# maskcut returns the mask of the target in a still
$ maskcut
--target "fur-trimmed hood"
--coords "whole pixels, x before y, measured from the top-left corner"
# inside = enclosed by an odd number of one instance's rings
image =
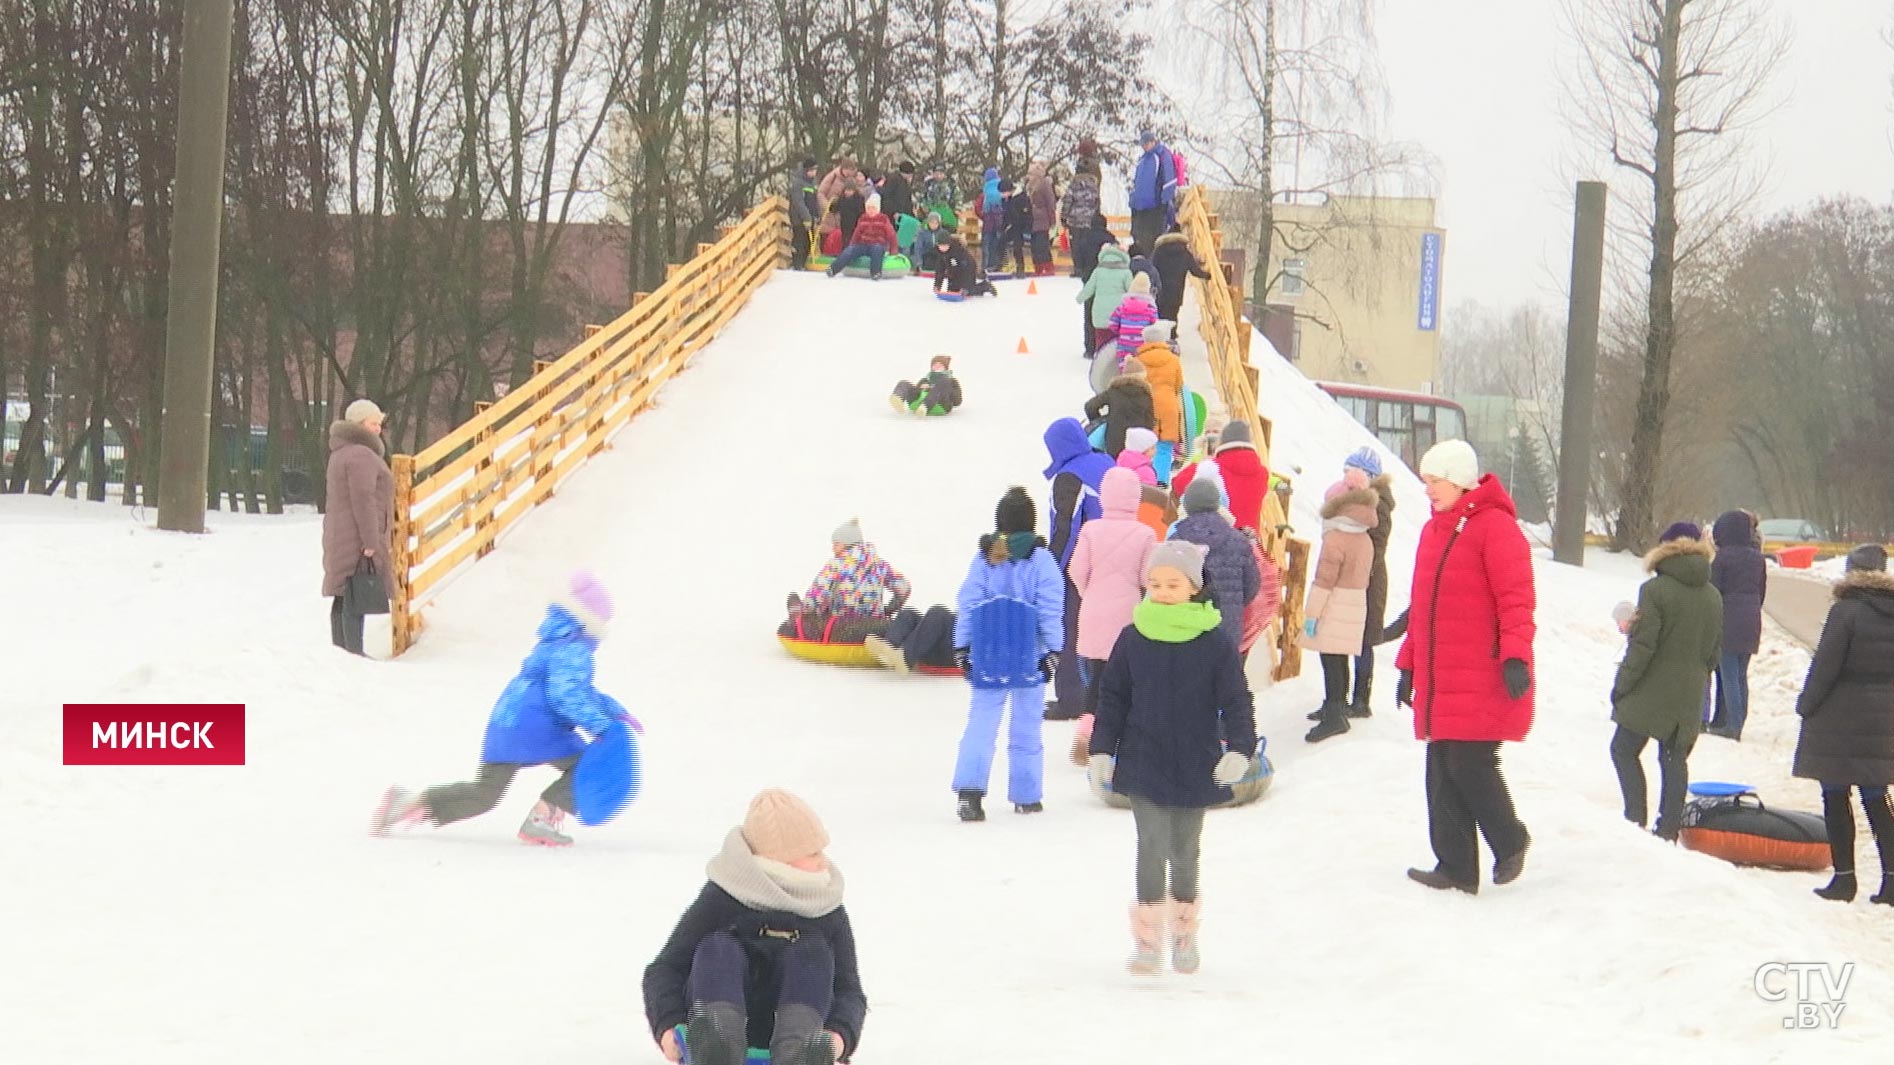
[[[1347,490],[1326,501],[1321,509],[1321,516],[1326,521],[1339,517],[1346,517],[1367,528],[1374,528],[1378,523],[1377,505],[1379,496],[1370,488]]]
[[[1669,576],[1691,587],[1700,587],[1709,583],[1714,552],[1710,544],[1694,538],[1681,538],[1660,544],[1646,555],[1644,565],[1647,572]]]
[[[379,434],[371,432],[359,424],[346,421],[338,421],[331,424],[329,431],[329,450],[333,452],[350,445],[360,445],[368,447],[378,456],[383,456],[385,452],[383,441]]]
[[[1181,232],[1171,232],[1159,236],[1153,244],[1153,251],[1174,244],[1188,244],[1188,237]]]
[[[1133,375],[1121,374],[1111,379],[1107,389],[1123,386],[1134,386],[1142,389],[1147,393],[1152,392],[1148,381],[1143,375]]]
[[[1833,595],[1836,600],[1859,599],[1884,614],[1894,617],[1894,575],[1887,572],[1868,570],[1854,570],[1846,573],[1834,586]]]

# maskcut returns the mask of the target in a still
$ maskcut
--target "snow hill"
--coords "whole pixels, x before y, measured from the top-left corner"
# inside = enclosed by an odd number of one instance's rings
[[[1137,1063],[1180,1060],[1880,1062],[1894,1041],[1894,919],[1813,899],[1817,876],[1742,870],[1661,844],[1621,822],[1604,698],[1621,645],[1607,612],[1639,579],[1627,560],[1540,569],[1540,714],[1532,737],[1504,757],[1535,846],[1523,879],[1475,898],[1438,896],[1404,880],[1404,867],[1428,862],[1419,746],[1392,704],[1392,652],[1384,654],[1376,717],[1313,749],[1300,741],[1319,681],[1258,687],[1258,717],[1281,775],[1263,803],[1210,815],[1204,844],[1205,966],[1198,976],[1137,983],[1123,973],[1134,836],[1128,815],[1100,806],[1062,759],[1069,725],[1048,725],[1048,812],[967,827],[953,820],[949,777],[966,698],[959,683],[823,667],[787,658],[771,637],[783,602],[821,563],[830,529],[850,516],[915,583],[918,603],[949,601],[1002,490],[1021,483],[1043,500],[1041,430],[1086,396],[1071,280],[1002,283],[1003,298],[946,306],[917,281],[869,282],[780,273],[604,455],[430,604],[423,641],[399,662],[350,660],[328,647],[316,518],[215,515],[200,539],[155,533],[148,513],[41,499],[0,498],[0,541],[12,606],[0,707],[0,942],[6,945],[0,1061],[53,1065],[435,1062],[487,1065],[658,1062],[640,1013],[639,977],[755,789],[782,784],[809,796],[828,821],[859,936],[870,1011],[860,1063]],[[454,781],[473,770],[486,712],[523,654],[556,578],[578,565],[594,566],[616,592],[621,616],[599,656],[598,679],[648,725],[646,792],[624,816],[558,853],[518,846],[511,833],[549,776],[530,771],[494,815],[406,839],[368,839],[367,815],[385,784]],[[248,766],[198,769],[67,768],[59,765],[59,704],[95,700],[229,700],[248,704]],[[1311,534],[1320,491],[1367,434],[1255,338],[1278,464],[1302,468],[1295,522]],[[1795,660],[1778,649],[1759,687],[1748,744],[1702,743],[1696,776],[1750,780],[1773,802],[1813,809],[1814,786],[1786,780]],[[1857,963],[1838,1031],[1785,1032],[1789,1004],[1759,998],[1755,970],[1769,961]],[[953,354],[969,403],[946,420],[896,417],[883,398],[937,351]],[[1424,504],[1416,484],[1403,479],[1393,552],[1397,610]]]

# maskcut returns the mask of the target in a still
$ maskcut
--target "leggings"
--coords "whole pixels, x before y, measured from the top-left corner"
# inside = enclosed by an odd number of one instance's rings
[[[1168,867],[1169,897],[1186,904],[1197,900],[1201,829],[1204,818],[1204,809],[1163,806],[1133,795],[1130,799],[1137,836],[1136,884],[1139,903],[1161,903],[1166,897],[1166,872]]]

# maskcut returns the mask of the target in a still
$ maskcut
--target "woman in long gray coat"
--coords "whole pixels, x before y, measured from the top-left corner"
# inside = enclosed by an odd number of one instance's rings
[[[1894,906],[1894,808],[1889,805],[1888,787],[1894,783],[1894,577],[1886,572],[1887,552],[1879,545],[1864,545],[1849,553],[1845,577],[1839,582],[1796,709],[1803,720],[1793,765],[1794,776],[1817,780],[1822,787],[1824,814],[1835,873],[1832,882],[1815,893],[1830,900],[1852,901],[1857,890],[1854,856],[1855,824],[1849,802],[1851,790],[1858,789],[1882,862],[1882,887],[1871,901]]]
[[[365,559],[370,560],[389,595],[394,594],[390,562],[393,516],[393,477],[384,459],[384,446],[380,434],[384,416],[378,406],[368,399],[358,399],[347,407],[344,420],[333,423],[329,431],[329,457],[326,474],[326,505],[322,529],[323,569],[322,595],[332,597],[331,620],[333,644],[353,654],[363,655],[364,615],[347,610],[344,593],[349,578],[355,574]]]

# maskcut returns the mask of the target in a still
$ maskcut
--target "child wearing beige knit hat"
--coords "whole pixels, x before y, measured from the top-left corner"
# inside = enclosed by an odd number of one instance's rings
[[[858,974],[853,930],[842,902],[843,875],[825,855],[830,836],[810,804],[788,791],[771,787],[751,800],[741,825],[727,833],[722,850],[707,864],[708,879],[643,977],[647,1022],[664,1056],[675,1063],[687,1054],[693,1065],[742,1065],[749,1048],[767,1048],[775,1065],[829,1065],[850,1058],[859,1040],[867,1006]]]

